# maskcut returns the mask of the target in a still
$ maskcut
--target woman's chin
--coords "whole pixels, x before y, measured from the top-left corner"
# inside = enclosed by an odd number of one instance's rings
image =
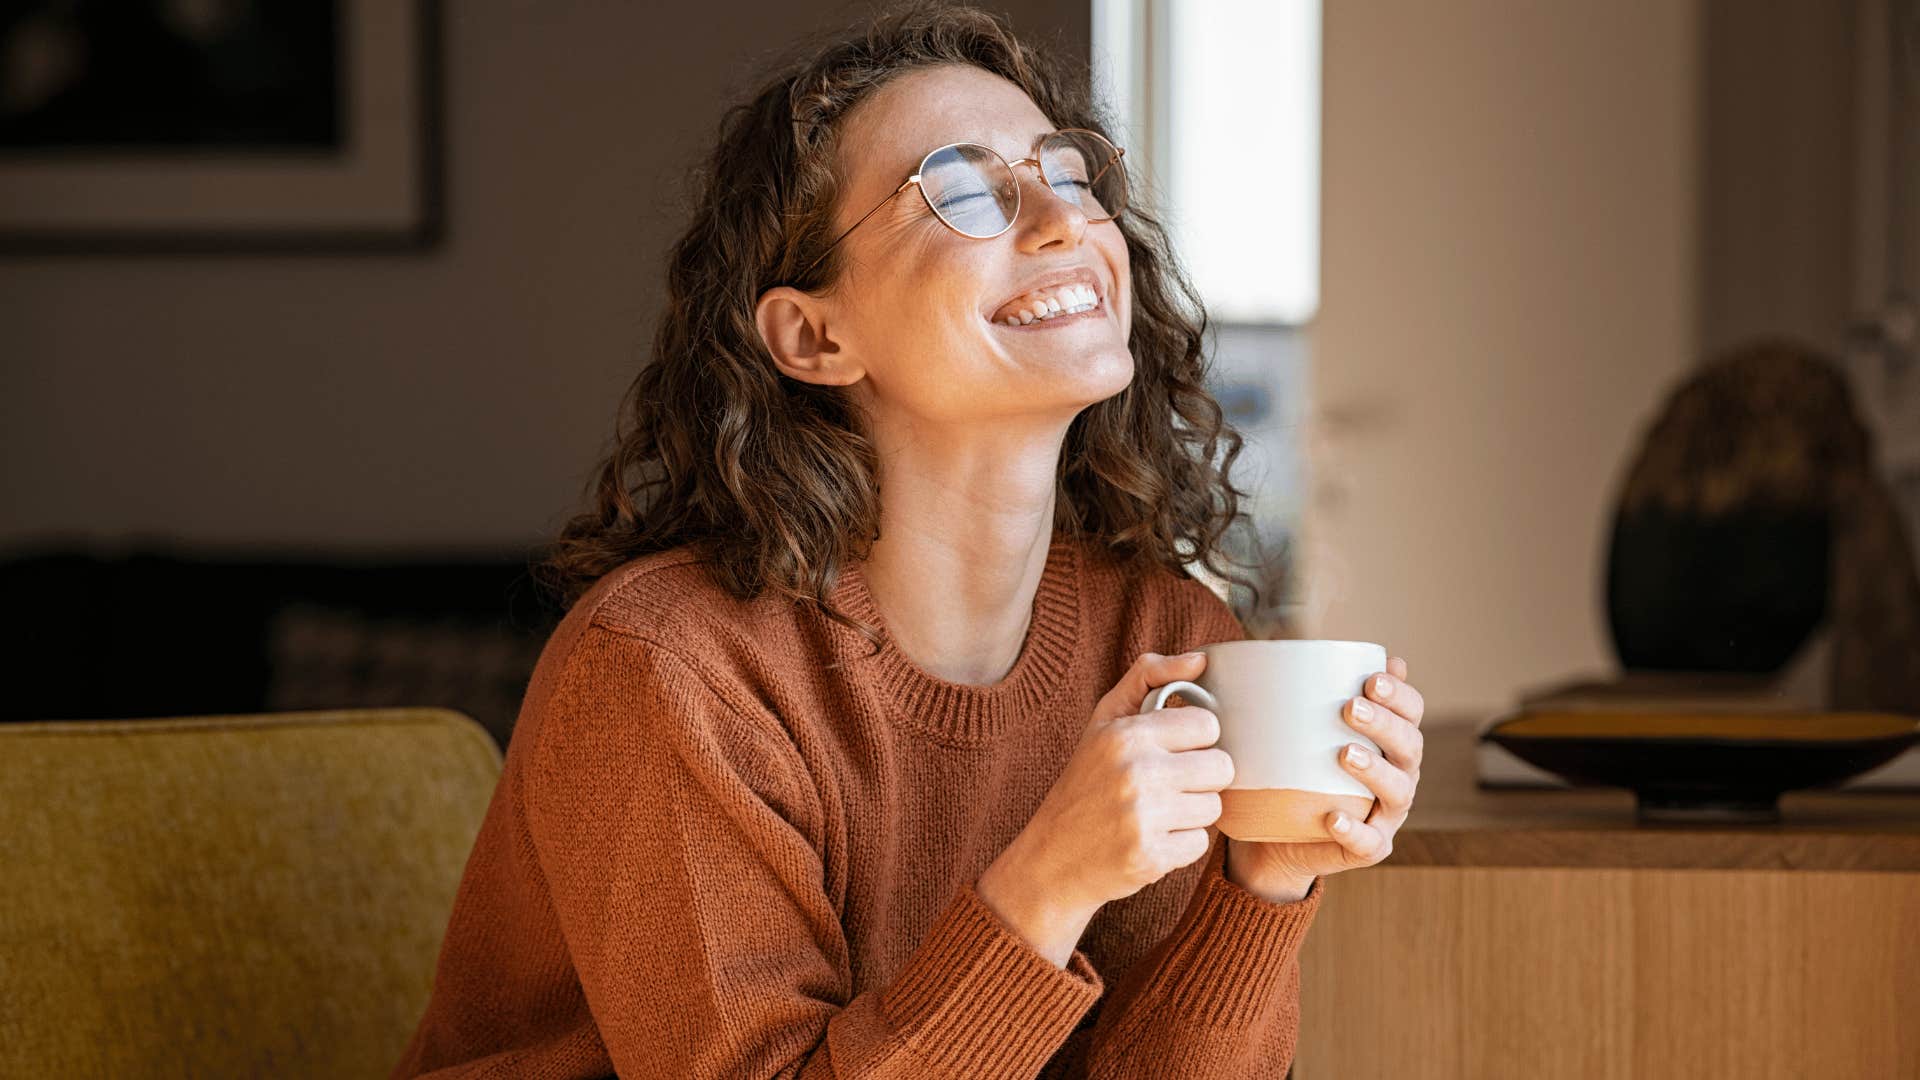
[[[1072,384],[1072,397],[1088,403],[1104,400],[1126,389],[1133,381],[1135,370],[1133,358],[1122,343],[1108,342],[1088,344],[1078,348],[1058,348],[1049,350],[1021,351],[1014,354],[1028,360],[1032,370],[1043,373],[1051,380],[1062,385]]]
[[[1035,373],[1073,398],[1087,403],[1102,400],[1125,389],[1134,378],[1134,361],[1121,334],[1109,320],[1088,320],[1074,326],[1049,327],[1033,326],[1011,326],[983,322],[990,349],[999,354],[1010,367]]]

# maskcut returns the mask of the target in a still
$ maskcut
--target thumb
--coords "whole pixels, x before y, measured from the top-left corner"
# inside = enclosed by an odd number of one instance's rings
[[[1203,672],[1207,661],[1205,654],[1197,652],[1169,656],[1149,651],[1141,655],[1096,707],[1094,720],[1109,720],[1138,713],[1145,699],[1156,688],[1177,680],[1191,680]]]

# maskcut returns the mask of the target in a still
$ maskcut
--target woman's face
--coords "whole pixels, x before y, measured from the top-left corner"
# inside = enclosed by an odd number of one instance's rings
[[[1084,408],[1124,390],[1134,375],[1127,345],[1130,320],[1129,262],[1125,242],[1115,222],[1090,223],[1083,211],[1050,189],[1032,165],[1015,166],[1021,202],[1012,228],[991,239],[972,239],[944,225],[913,186],[896,196],[840,243],[842,273],[832,292],[816,297],[789,289],[770,290],[760,303],[760,328],[783,372],[811,381],[850,385],[871,414],[922,422],[965,422],[1038,415],[1063,423]],[[1056,127],[1017,85],[977,67],[954,65],[914,71],[887,84],[847,116],[839,143],[844,181],[833,235],[839,235],[912,174],[929,150],[958,140],[985,144],[1010,161],[1032,156],[1037,138]],[[1023,306],[1034,311],[1049,296],[1069,307],[1077,294],[1043,286],[1064,273],[1093,288],[1099,306],[1086,315],[1009,326],[1004,319]]]

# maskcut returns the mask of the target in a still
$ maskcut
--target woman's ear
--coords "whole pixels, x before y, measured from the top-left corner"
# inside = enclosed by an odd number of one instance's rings
[[[830,304],[791,286],[778,286],[761,295],[756,305],[756,324],[763,341],[780,371],[798,380],[825,385],[849,385],[864,375],[829,332],[827,326]]]

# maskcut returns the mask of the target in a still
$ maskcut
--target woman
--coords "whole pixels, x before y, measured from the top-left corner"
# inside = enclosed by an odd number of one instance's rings
[[[952,9],[895,13],[774,80],[726,119],[693,225],[672,253],[669,303],[616,450],[600,471],[596,509],[570,523],[550,562],[572,605],[539,661],[449,925],[431,1003],[396,1075],[635,1076],[1280,1076],[1298,1029],[1298,951],[1330,874],[1380,861],[1409,810],[1420,765],[1422,700],[1395,657],[1346,711],[1387,756],[1351,770],[1379,796],[1367,822],[1340,822],[1335,842],[1289,845],[1218,841],[1212,826],[1233,767],[1204,708],[1137,712],[1152,687],[1202,673],[1199,645],[1247,636],[1227,605],[1182,569],[1185,547],[1211,569],[1237,503],[1213,452],[1240,445],[1202,385],[1201,313],[1154,220],[1126,202],[1125,171],[1076,79],[1027,50],[988,14]]]

